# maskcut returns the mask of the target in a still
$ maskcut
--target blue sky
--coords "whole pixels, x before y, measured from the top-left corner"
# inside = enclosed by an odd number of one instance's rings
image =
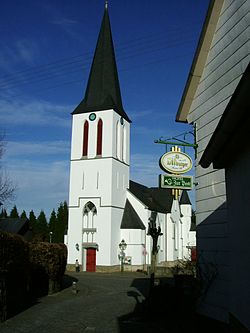
[[[0,22],[1,39],[0,45],[0,132],[4,134],[7,142],[6,151],[2,162],[9,175],[17,185],[17,199],[6,206],[8,210],[15,204],[20,212],[24,209],[28,212],[33,209],[37,215],[43,208],[48,218],[53,208],[57,208],[60,202],[68,199],[71,128],[71,113],[83,98],[94,51],[104,10],[104,0],[10,0],[1,1]],[[124,109],[132,121],[131,130],[131,179],[147,186],[158,186],[158,175],[162,172],[158,165],[159,158],[165,151],[165,146],[153,142],[160,137],[170,137],[192,129],[189,125],[175,123],[175,117],[187,78],[209,2],[208,0],[109,0],[109,11]],[[192,154],[191,149],[185,152]],[[192,140],[191,136],[186,138]]]

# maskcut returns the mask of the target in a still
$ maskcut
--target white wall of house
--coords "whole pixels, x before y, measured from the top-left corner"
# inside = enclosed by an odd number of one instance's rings
[[[132,263],[136,265],[150,264],[151,242],[150,237],[146,235],[148,227],[148,220],[151,213],[143,203],[137,198],[128,190],[127,193],[127,198],[133,206],[144,225],[146,230],[136,229],[122,229],[121,234],[127,243],[127,239],[124,237],[129,237],[129,239],[133,240],[133,245],[128,246],[129,253],[132,253],[132,250],[136,251],[133,253]],[[140,245],[144,243],[144,246]]]
[[[122,229],[121,232],[121,238],[125,240],[127,247],[125,251],[126,256],[131,258],[131,265],[146,265],[146,257],[147,253],[145,251],[146,236],[146,230],[136,229]]]
[[[196,124],[197,131],[198,151],[197,161],[198,163],[245,69],[250,59],[249,16],[250,2],[243,0],[225,0],[221,12],[205,66],[188,116],[188,122]],[[228,291],[230,270],[228,243],[228,234],[229,226],[227,220],[227,207],[225,191],[225,175],[224,170],[216,170],[211,166],[205,170],[196,162],[196,181],[198,183],[196,191],[197,244],[200,264],[205,268],[211,261],[218,272],[216,279],[214,278],[199,307],[199,311],[204,314],[220,320],[228,321],[228,314],[229,298]]]
[[[167,231],[167,227],[168,221],[170,218],[170,214],[168,213],[169,214],[158,213],[156,222],[160,225],[161,229],[161,233],[162,231],[163,235],[159,236],[158,241],[159,250],[157,256],[157,262],[159,263],[164,262],[168,260],[168,253],[167,249],[168,239],[170,238],[170,234]]]
[[[191,252],[190,248],[196,246],[196,232],[194,231],[190,231],[191,223],[192,212],[192,208],[191,205],[187,204],[183,204],[182,206],[181,204],[181,215],[182,213],[181,219],[183,227],[183,237],[183,257],[187,259],[191,259],[190,256],[191,256]]]
[[[191,220],[191,205],[181,205],[181,207],[178,206],[179,212],[183,214],[177,222],[178,226],[176,227],[171,218],[171,213],[163,214],[165,213],[157,213],[156,225],[161,227],[161,232],[164,234],[158,238],[158,243],[159,249],[157,257],[157,263],[161,264],[165,262],[170,262],[179,259],[188,259],[190,256],[190,251],[187,246],[196,246],[195,232],[190,232]],[[128,191],[127,196],[132,205],[136,209],[137,213],[145,225],[146,230],[128,229],[121,229],[121,238],[123,238],[128,245],[125,255],[132,256],[132,263],[135,265],[141,265],[145,264],[150,265],[151,261],[152,240],[151,236],[146,235],[148,228],[148,221],[151,213],[143,203],[135,197],[132,193]]]

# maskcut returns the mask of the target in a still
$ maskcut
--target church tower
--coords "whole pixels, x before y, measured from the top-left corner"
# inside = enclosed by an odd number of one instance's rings
[[[67,241],[68,251],[68,264],[74,264],[77,258],[85,271],[95,271],[96,266],[110,266],[119,264],[117,255],[120,238],[120,227],[126,199],[126,192],[129,185],[130,128],[130,120],[123,108],[117,70],[107,5],[106,3],[103,17],[84,98],[73,112],[70,172],[69,207],[69,217]]]

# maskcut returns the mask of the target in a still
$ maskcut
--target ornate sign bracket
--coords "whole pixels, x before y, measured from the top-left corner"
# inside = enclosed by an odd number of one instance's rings
[[[193,130],[185,132],[170,138],[161,137],[157,140],[154,140],[154,143],[165,144],[166,146],[166,152],[168,149],[168,145],[172,146],[176,146],[176,145],[184,147],[184,153],[185,151],[185,147],[191,147],[194,148],[195,152],[195,159],[197,156],[197,149],[198,145],[196,142],[196,127],[195,124]],[[191,134],[193,137],[193,143],[188,142],[186,139],[187,136]],[[181,137],[184,139],[179,139]]]

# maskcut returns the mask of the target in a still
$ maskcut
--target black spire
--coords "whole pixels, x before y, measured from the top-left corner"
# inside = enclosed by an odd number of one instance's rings
[[[191,205],[191,202],[189,198],[188,194],[186,190],[183,190],[181,196],[180,201],[179,199],[179,203],[182,205],[183,204],[187,204]]]
[[[72,114],[76,114],[102,110],[113,109],[120,115],[128,121],[131,122],[123,108],[118,77],[113,43],[107,6],[107,2],[106,1],[104,13],[93,60],[86,90],[84,99],[75,109]]]

